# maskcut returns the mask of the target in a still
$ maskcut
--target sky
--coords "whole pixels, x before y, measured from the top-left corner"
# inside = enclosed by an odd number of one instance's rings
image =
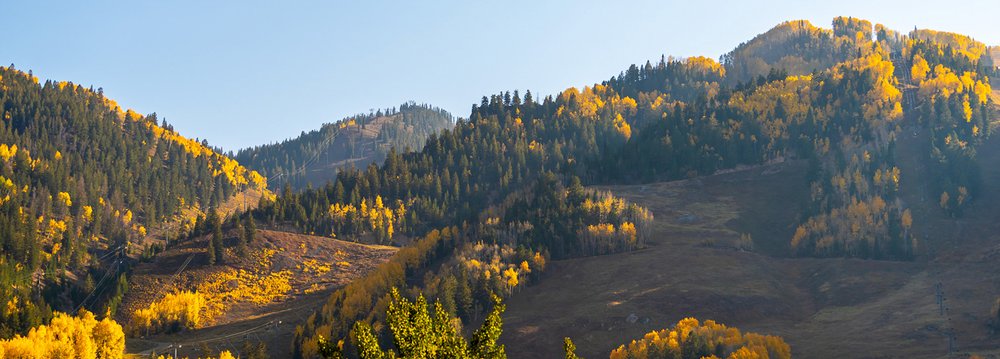
[[[803,19],[828,29],[834,16],[861,17],[906,33],[916,27],[965,33],[989,45],[1000,45],[1000,27],[995,25],[1000,3],[993,1],[693,1],[265,1],[5,1],[0,9],[0,64],[12,64],[39,77],[100,88],[122,106],[143,113],[157,113],[186,137],[207,139],[211,145],[233,150],[287,139],[351,115],[412,101],[438,106],[464,118],[482,96],[504,91],[529,90],[537,97],[606,80],[634,64],[666,56],[684,57],[700,55],[715,58],[783,21]]]

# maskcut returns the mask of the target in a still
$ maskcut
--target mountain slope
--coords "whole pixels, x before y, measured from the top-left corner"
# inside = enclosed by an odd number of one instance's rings
[[[333,179],[341,168],[350,166],[363,168],[372,163],[381,162],[393,147],[397,152],[420,151],[427,137],[453,126],[453,117],[446,111],[427,105],[419,105],[408,101],[397,108],[349,117],[335,123],[325,124],[319,129],[302,134],[298,137],[278,143],[243,149],[235,156],[236,160],[255,170],[259,171],[270,179],[272,188],[282,188],[287,182],[292,189],[301,190],[309,184],[320,186]]]
[[[240,190],[266,191],[264,178],[201,143],[182,137],[165,124],[159,125],[155,114],[145,116],[122,108],[100,92],[67,82],[40,82],[36,76],[3,66],[0,70],[0,210],[0,249],[0,300],[18,308],[0,313],[0,336],[6,337],[36,325],[53,310],[72,312],[81,307],[101,309],[112,297],[122,295],[106,287],[128,267],[127,255],[139,252],[142,248],[128,245],[140,240],[185,209],[218,205]]]
[[[340,291],[302,329],[295,342],[296,355],[308,356],[316,350],[317,336],[344,337],[350,328],[344,323],[373,319],[352,303],[381,299],[393,283],[406,283],[425,295],[441,299],[452,313],[467,322],[483,311],[463,309],[465,286],[473,288],[473,303],[487,307],[479,288],[491,288],[517,299],[521,275],[531,269],[531,281],[546,280],[542,269],[529,262],[530,252],[547,253],[556,261],[623,251],[642,250],[643,246],[617,246],[614,239],[621,228],[634,228],[648,238],[658,225],[651,217],[627,215],[608,224],[594,211],[631,205],[610,195],[577,202],[568,199],[587,192],[577,185],[694,178],[743,167],[800,159],[806,166],[802,185],[809,190],[788,199],[800,204],[788,230],[758,241],[772,256],[843,257],[906,261],[923,259],[925,244],[914,227],[913,205],[899,199],[902,181],[928,181],[927,196],[941,197],[938,216],[957,216],[980,196],[974,150],[990,136],[994,106],[987,96],[993,69],[976,66],[978,62],[944,42],[904,36],[860,19],[836,18],[833,30],[816,29],[803,23],[787,23],[739,49],[721,64],[701,57],[635,66],[606,82],[536,100],[530,94],[504,93],[487,97],[453,130],[431,138],[420,153],[388,157],[382,166],[343,172],[330,185],[262,204],[255,216],[272,225],[292,225],[304,232],[355,238],[370,236],[406,243],[413,238],[418,249],[437,228],[463,228],[443,249],[406,264],[402,273],[366,279],[380,284],[367,291]],[[490,279],[509,259],[499,255],[499,265],[479,273],[468,268],[482,268],[482,257],[468,253],[492,246],[522,250],[526,271],[512,273],[510,284],[491,287]],[[916,150],[905,153],[933,166],[913,178],[901,177],[896,139],[912,126],[925,129]],[[395,204],[384,221],[364,227],[353,209],[369,208],[374,202]],[[726,245],[745,250],[757,247],[756,237],[743,232]],[[728,67],[742,59],[759,59],[759,68]],[[457,271],[439,262],[460,263]],[[378,223],[388,223],[395,231],[385,231]],[[725,295],[709,299],[725,302]]]

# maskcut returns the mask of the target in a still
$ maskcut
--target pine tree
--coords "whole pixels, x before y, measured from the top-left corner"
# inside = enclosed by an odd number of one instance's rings
[[[256,235],[256,226],[254,217],[251,213],[244,224],[245,239],[248,245],[254,242]]]
[[[212,253],[209,259],[215,259],[211,261],[214,264],[219,264],[224,262],[224,246],[222,240],[221,220],[217,211],[218,210],[212,209],[209,214],[208,223],[212,231],[211,237],[209,243],[209,249]]]
[[[207,251],[208,259],[210,265],[215,265],[217,262],[215,245],[215,241],[213,240],[209,240],[208,243]]]

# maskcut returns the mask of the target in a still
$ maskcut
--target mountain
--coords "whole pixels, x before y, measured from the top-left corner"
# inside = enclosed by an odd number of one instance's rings
[[[180,343],[191,356],[196,345],[229,346],[236,335],[267,343],[272,355],[299,357],[559,357],[593,356],[671,358],[838,357],[865,355],[940,356],[951,352],[956,341],[971,354],[995,349],[1000,318],[998,299],[996,204],[1000,202],[1000,141],[992,134],[998,122],[996,95],[989,80],[1000,74],[989,47],[966,35],[918,29],[905,34],[859,18],[837,17],[829,30],[790,20],[738,46],[718,62],[702,56],[632,65],[606,81],[545,96],[517,91],[487,95],[449,129],[450,114],[415,104],[346,120],[282,143],[240,151],[235,162],[196,142],[182,139],[152,117],[119,110],[93,91],[56,84],[38,85],[31,75],[13,71],[2,79],[27,89],[10,96],[18,126],[0,152],[5,163],[3,205],[13,229],[6,238],[4,273],[23,273],[32,252],[40,258],[32,271],[46,283],[82,282],[64,248],[90,255],[93,246],[62,246],[78,235],[117,227],[126,239],[138,239],[148,224],[177,216],[148,239],[139,265],[104,297],[139,347],[132,352],[153,353]],[[116,152],[98,151],[111,161],[78,160],[95,167],[94,171],[59,172],[59,161],[87,154],[88,145],[123,145],[124,163],[114,161]],[[26,280],[10,282],[15,301],[42,298],[63,308],[74,303],[72,290],[36,293]],[[119,240],[83,268],[107,267],[95,288],[117,273]],[[63,193],[52,173],[80,173],[85,191]],[[244,161],[296,190],[267,194],[263,177],[238,165]],[[121,173],[146,179],[91,189],[86,184]],[[91,230],[91,214],[78,199],[116,220]],[[86,138],[70,125],[82,117],[101,126]],[[34,338],[0,341],[0,350],[10,350]],[[232,194],[243,187],[260,192],[249,200]],[[162,194],[191,188],[176,204]],[[16,312],[46,318],[44,307]],[[29,99],[57,97],[72,88],[65,102]],[[38,145],[82,139],[82,145]],[[81,104],[100,104],[96,110],[73,110]],[[142,184],[164,186],[150,193]],[[40,129],[26,124],[52,122]]]
[[[961,35],[918,30],[905,35],[861,19],[835,18],[832,30],[819,29],[803,21],[786,22],[734,50],[719,62],[699,57],[634,65],[606,82],[537,99],[530,93],[503,93],[486,97],[454,129],[430,138],[422,152],[388,156],[383,165],[341,172],[333,183],[261,204],[253,215],[269,226],[294,226],[300,231],[365,241],[409,243],[415,254],[405,252],[353,286],[340,290],[297,332],[293,352],[306,358],[316,352],[319,337],[347,338],[352,321],[386,321],[373,306],[395,286],[406,284],[414,295],[436,298],[449,314],[473,324],[491,305],[490,292],[516,298],[525,281],[546,283],[545,263],[633,251],[654,240],[654,218],[643,206],[579,186],[683,180],[785,162],[801,164],[803,192],[792,203],[799,215],[779,222],[791,230],[737,232],[697,245],[752,251],[756,248],[773,257],[856,258],[904,262],[930,259],[924,231],[914,224],[942,217],[959,217],[984,193],[975,149],[989,138],[995,114],[989,81],[997,69],[981,59],[984,47]],[[900,197],[901,185],[911,180],[924,182],[923,196],[935,199],[931,212]],[[918,139],[900,151],[899,137],[916,131]],[[645,202],[646,208],[672,213],[671,208]],[[699,221],[699,216],[680,213],[679,221]],[[919,169],[901,165],[903,161],[927,164]],[[584,292],[558,293],[585,298]],[[510,267],[523,261],[524,269]],[[539,333],[547,338],[560,333]]]
[[[372,163],[380,163],[393,148],[398,152],[419,151],[428,136],[453,126],[454,120],[451,114],[439,108],[407,102],[396,108],[381,110],[368,114],[355,115],[334,123],[325,124],[319,129],[302,134],[298,137],[273,144],[259,146],[240,150],[235,157],[237,161],[267,176],[273,188],[283,188],[287,183],[294,190],[305,189],[308,185],[319,186],[334,178],[340,169],[347,167],[363,168]]]
[[[0,229],[0,300],[16,309],[0,312],[0,334],[4,337],[24,332],[51,316],[51,310],[73,312],[81,308],[101,309],[119,300],[123,293],[108,288],[127,271],[130,256],[138,256],[147,235],[157,232],[183,210],[218,206],[238,192],[266,191],[264,178],[206,145],[179,135],[168,124],[158,124],[156,114],[144,115],[123,108],[98,91],[68,82],[39,81],[31,72],[22,72],[11,67],[0,67],[0,102],[2,109],[0,124]],[[175,237],[179,229],[174,228],[169,235]]]

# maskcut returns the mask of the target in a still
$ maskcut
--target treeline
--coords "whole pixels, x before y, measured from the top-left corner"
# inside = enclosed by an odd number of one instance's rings
[[[0,312],[0,338],[23,332],[49,318],[51,310],[73,311],[81,305],[102,310],[106,302],[116,303],[123,290],[108,290],[126,269],[125,254],[129,240],[140,238],[182,209],[189,206],[211,207],[220,203],[237,191],[247,188],[264,189],[264,178],[214,151],[204,143],[181,137],[164,122],[159,124],[156,115],[141,115],[131,110],[124,110],[98,91],[67,82],[40,81],[34,76],[11,67],[0,67],[0,229],[0,292],[0,303],[18,303],[14,310]]]
[[[469,120],[460,121],[455,128],[430,137],[421,152],[401,154],[391,150],[381,167],[372,165],[363,170],[349,169],[341,172],[334,181],[322,187],[295,194],[285,192],[273,203],[262,203],[258,214],[264,222],[274,225],[292,223],[305,233],[333,233],[333,223],[329,209],[334,204],[359,208],[362,201],[372,203],[379,196],[384,203],[405,203],[405,228],[397,228],[395,232],[420,234],[434,228],[474,221],[482,210],[513,193],[533,184],[536,178],[548,171],[565,175],[585,173],[605,147],[625,143],[627,123],[620,119],[620,114],[634,111],[635,103],[628,97],[622,98],[603,85],[581,91],[569,89],[557,98],[549,97],[538,103],[528,92],[523,100],[517,92],[493,96],[475,107]],[[551,115],[557,119],[542,120]]]
[[[277,143],[242,149],[235,154],[235,159],[249,168],[256,170],[268,177],[272,188],[281,188],[287,184],[298,191],[310,185],[319,186],[336,176],[336,163],[370,155],[372,163],[382,161],[392,148],[400,152],[419,151],[429,136],[451,127],[454,123],[453,116],[445,110],[425,104],[406,102],[397,107],[382,109],[366,114],[357,114],[333,123],[324,124],[317,130],[303,132],[300,136]],[[320,176],[308,176],[317,170],[326,174]],[[375,135],[366,135],[377,130]]]

